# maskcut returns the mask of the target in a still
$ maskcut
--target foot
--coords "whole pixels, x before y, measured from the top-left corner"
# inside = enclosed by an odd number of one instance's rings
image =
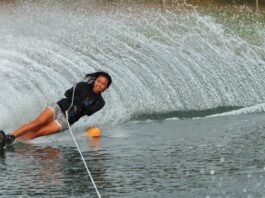
[[[5,134],[5,132],[1,130],[0,131],[0,146],[1,148],[5,146],[6,144],[10,144],[15,140],[15,136],[10,134]]]
[[[15,139],[15,136],[10,134],[7,134],[5,140],[7,144],[11,144]]]

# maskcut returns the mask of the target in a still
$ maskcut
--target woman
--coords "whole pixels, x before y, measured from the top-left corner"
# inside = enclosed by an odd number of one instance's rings
[[[104,72],[97,72],[95,73],[87,74],[84,82],[80,82],[75,86],[65,92],[65,98],[61,99],[56,103],[50,104],[45,110],[40,113],[38,117],[26,124],[21,126],[17,129],[11,134],[4,135],[6,134],[2,131],[0,131],[0,145],[4,146],[6,142],[8,144],[13,142],[17,138],[22,136],[28,139],[32,139],[43,136],[54,134],[68,129],[68,121],[71,126],[83,116],[87,115],[89,116],[100,110],[104,105],[105,103],[101,95],[110,85],[112,81],[111,77],[108,73]]]

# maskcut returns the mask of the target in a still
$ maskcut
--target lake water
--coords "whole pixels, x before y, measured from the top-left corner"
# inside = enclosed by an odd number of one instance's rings
[[[230,116],[206,118],[187,120],[172,120],[137,122],[128,123],[115,128],[110,131],[104,129],[102,138],[96,139],[89,139],[79,135],[77,139],[85,159],[102,197],[262,197],[265,192],[265,165],[264,146],[265,134],[264,113],[241,116]],[[74,145],[69,133],[67,132],[55,136],[53,142],[24,144],[18,143],[7,149],[1,154],[0,162],[1,168],[1,188],[0,193],[1,197],[61,197],[96,197],[96,193],[90,180],[77,150]],[[66,138],[60,142],[62,136]]]

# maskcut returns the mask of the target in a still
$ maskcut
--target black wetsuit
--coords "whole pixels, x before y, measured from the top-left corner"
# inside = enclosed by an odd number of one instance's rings
[[[93,83],[80,82],[75,86],[74,99],[73,105],[68,112],[68,121],[70,125],[71,125],[80,119],[82,116],[87,115],[89,116],[100,110],[105,104],[104,100],[101,95],[100,93],[95,93],[93,90]],[[71,106],[73,91],[74,86],[72,88],[66,91],[64,95],[67,97],[65,98],[64,98],[57,102],[57,103],[61,109],[64,113],[65,115],[66,110]]]

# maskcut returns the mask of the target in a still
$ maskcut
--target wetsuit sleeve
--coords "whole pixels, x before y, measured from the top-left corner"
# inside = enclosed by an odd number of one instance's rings
[[[103,99],[96,101],[92,106],[88,107],[84,105],[82,105],[82,106],[84,113],[88,116],[90,116],[104,107],[105,103]]]
[[[75,97],[79,95],[80,91],[81,91],[85,84],[85,82],[80,82],[76,84],[75,91]],[[74,87],[73,87],[69,89],[63,94],[68,98],[72,97]]]

